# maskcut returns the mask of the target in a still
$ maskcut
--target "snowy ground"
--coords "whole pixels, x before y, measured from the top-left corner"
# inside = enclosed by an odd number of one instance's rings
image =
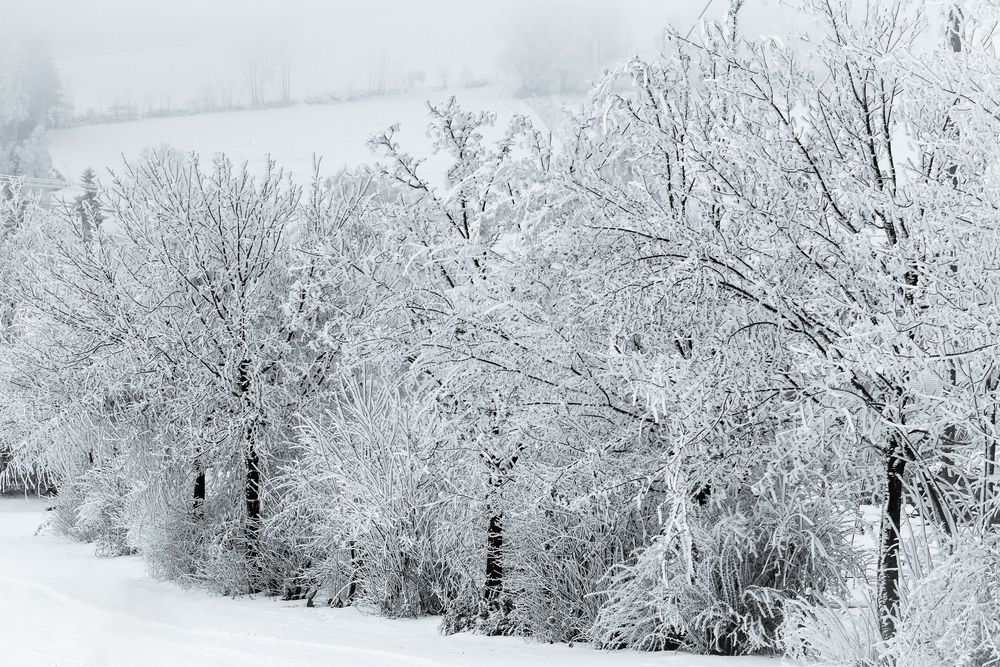
[[[139,558],[98,559],[91,546],[50,535],[35,536],[35,531],[44,518],[44,503],[36,499],[4,498],[0,500],[0,664],[15,667],[228,667],[324,667],[339,666],[488,667],[492,666],[671,667],[773,667],[787,662],[761,658],[717,658],[668,653],[598,652],[583,646],[544,645],[513,638],[492,638],[470,635],[443,637],[436,630],[438,619],[390,620],[361,614],[355,609],[305,608],[301,602],[283,602],[270,599],[228,599],[150,579]]]
[[[398,122],[401,127],[398,137],[404,149],[422,156],[430,151],[430,143],[425,134],[428,122],[427,101],[442,103],[454,94],[462,106],[469,110],[492,110],[498,115],[496,135],[500,135],[514,114],[526,114],[545,127],[561,117],[559,100],[516,100],[502,87],[491,86],[450,91],[421,91],[403,95],[321,105],[299,104],[288,108],[194,115],[75,127],[50,132],[50,149],[56,169],[66,178],[76,181],[85,168],[92,167],[102,176],[107,168],[120,168],[123,159],[134,160],[144,148],[168,144],[184,151],[196,151],[205,160],[222,151],[237,163],[248,162],[251,169],[258,170],[268,154],[302,182],[312,176],[313,155],[323,156],[323,173],[330,173],[344,166],[353,167],[373,161],[375,157],[366,144],[369,137]],[[433,170],[436,162],[432,157],[427,166]]]

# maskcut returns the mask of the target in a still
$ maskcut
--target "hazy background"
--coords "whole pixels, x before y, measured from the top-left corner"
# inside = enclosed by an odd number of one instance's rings
[[[323,171],[368,164],[375,158],[366,139],[398,123],[403,147],[423,157],[434,153],[427,135],[427,103],[443,103],[453,94],[465,108],[496,112],[498,134],[516,114],[557,132],[569,109],[581,102],[604,70],[636,55],[654,57],[668,26],[699,39],[701,19],[722,19],[731,0],[18,0],[0,0],[0,190],[10,179],[31,179],[32,187],[62,189],[99,177],[153,148],[168,147],[207,158],[222,155],[259,173],[271,157],[297,175],[312,174],[316,156],[323,156]],[[748,38],[807,30],[793,0],[746,0],[740,15],[741,32]],[[445,157],[428,162],[427,169],[443,168]]]
[[[80,115],[88,110],[105,111],[116,105],[145,110],[250,105],[252,78],[258,78],[266,102],[280,101],[283,92],[295,100],[327,95],[345,96],[403,88],[446,87],[506,82],[516,91],[522,84],[522,74],[531,75],[531,59],[562,58],[588,80],[599,74],[602,66],[633,53],[647,53],[656,49],[663,26],[674,25],[684,31],[694,25],[703,10],[708,17],[722,17],[729,0],[509,0],[505,1],[459,0],[274,0],[266,2],[259,0],[0,0],[0,27],[43,36],[52,52],[66,99]],[[752,0],[742,16],[747,31],[779,32],[789,13],[781,9],[777,0]]]

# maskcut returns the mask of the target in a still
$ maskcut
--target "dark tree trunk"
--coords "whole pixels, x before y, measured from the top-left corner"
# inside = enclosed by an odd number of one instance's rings
[[[513,453],[502,454],[498,452],[484,451],[480,453],[488,467],[489,477],[489,495],[486,543],[485,584],[483,592],[483,613],[491,619],[487,631],[493,634],[505,634],[509,628],[506,619],[512,608],[511,600],[504,595],[504,569],[503,565],[504,521],[502,498],[502,489],[512,476],[512,471],[518,460],[522,448],[518,447]],[[494,410],[491,415],[495,421],[491,431],[496,443],[501,443],[500,415]]]
[[[274,588],[274,581],[264,581],[262,577],[263,571],[260,561],[259,539],[261,511],[261,501],[260,497],[261,483],[261,464],[256,444],[256,425],[252,424],[247,427],[246,436],[245,465],[246,469],[245,484],[246,523],[245,528],[246,561],[250,575],[250,594]]]
[[[246,469],[245,494],[248,542],[252,551],[255,546],[261,513],[260,496],[261,474],[260,463],[252,428],[248,428],[247,447],[245,459]]]
[[[990,507],[994,497],[994,476],[996,472],[997,450],[997,441],[994,436],[998,419],[997,409],[993,407],[987,417],[990,428],[985,438],[983,479],[981,505],[984,516],[984,526],[988,529],[1000,526],[1000,511],[990,511]],[[986,383],[986,390],[994,393],[1000,384],[1000,374],[991,374]]]
[[[880,536],[880,550],[878,576],[878,595],[879,625],[881,638],[885,641],[891,640],[896,634],[896,623],[899,617],[900,603],[899,571],[900,553],[900,532],[904,495],[903,478],[906,462],[902,446],[899,441],[900,436],[893,436],[891,446],[886,458],[886,489]]]
[[[982,506],[985,513],[990,512],[989,509],[994,497],[994,486],[993,479],[996,473],[997,447],[996,441],[991,438],[985,447],[984,479]],[[985,523],[988,528],[1000,526],[1000,512],[994,511],[985,515]]]
[[[348,587],[347,598],[347,602],[349,603],[353,602],[357,592],[357,574],[359,566],[355,544],[352,540],[350,546],[351,575]]]
[[[489,629],[491,633],[504,634],[506,626],[504,619],[510,610],[510,601],[504,597],[504,574],[503,559],[504,529],[503,512],[500,505],[502,490],[518,458],[518,453],[506,459],[491,453],[483,455],[489,465],[490,501],[486,539],[485,585],[483,592],[483,605],[485,614],[492,618]],[[499,428],[493,432],[499,436]]]
[[[503,568],[502,559],[503,537],[502,514],[498,513],[489,517],[487,536],[486,565],[486,578],[484,594],[484,601],[488,610],[492,612],[499,610],[502,603],[503,589]]]
[[[204,504],[206,497],[206,476],[203,468],[199,462],[196,466],[196,474],[193,491],[193,500],[196,511],[200,511]]]
[[[250,422],[245,426],[244,437],[245,489],[246,526],[245,530],[248,558],[252,565],[256,561],[261,510],[260,494],[261,490],[261,463],[257,445],[258,428],[259,424],[256,418],[252,418]],[[239,363],[237,390],[240,397],[248,404],[248,397],[251,388],[250,369],[250,362],[245,359]],[[246,408],[253,408],[247,404]]]

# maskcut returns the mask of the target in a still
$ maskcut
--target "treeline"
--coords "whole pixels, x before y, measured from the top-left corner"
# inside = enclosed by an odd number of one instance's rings
[[[733,23],[707,27],[701,44],[670,36],[662,60],[623,64],[555,140],[519,117],[496,142],[484,138],[495,117],[449,104],[430,108],[432,139],[451,161],[442,174],[402,150],[392,129],[371,141],[382,165],[297,186],[273,166],[256,179],[229,164],[162,152],[127,167],[90,202],[59,212],[34,209],[22,224],[5,225],[1,431],[16,473],[45,475],[58,489],[57,522],[105,555],[141,552],[158,575],[231,593],[264,592],[321,604],[373,606],[388,615],[444,614],[443,628],[648,650],[682,648],[711,654],[784,653],[842,664],[991,664],[998,659],[1000,534],[996,468],[1000,226],[996,225],[1000,62],[986,39],[992,17],[952,15],[949,36],[937,35],[913,6],[873,6],[863,22],[852,22],[842,4],[821,4],[825,33],[805,59],[781,43],[740,39]],[[855,527],[872,507],[881,520],[876,536],[863,536]]]
[[[213,113],[223,113],[267,109],[284,108],[295,105],[294,101],[278,101],[261,103],[257,105],[250,105],[233,103],[219,104],[212,100],[201,102],[194,102],[190,106],[147,108],[143,109],[126,103],[113,105],[103,112],[92,109],[61,119],[56,127],[62,128],[128,122],[147,119],[180,117]]]
[[[0,153],[0,175],[11,175],[47,178],[51,176],[51,166],[44,131],[64,112],[60,84],[52,58],[44,42],[28,36],[12,34],[0,29]]]

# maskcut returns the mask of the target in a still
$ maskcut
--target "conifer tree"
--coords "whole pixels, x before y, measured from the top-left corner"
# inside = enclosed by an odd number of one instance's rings
[[[75,198],[75,212],[80,221],[81,229],[85,239],[89,241],[105,219],[98,198],[98,185],[96,179],[96,173],[93,169],[88,167],[82,174],[80,183],[84,192]]]

